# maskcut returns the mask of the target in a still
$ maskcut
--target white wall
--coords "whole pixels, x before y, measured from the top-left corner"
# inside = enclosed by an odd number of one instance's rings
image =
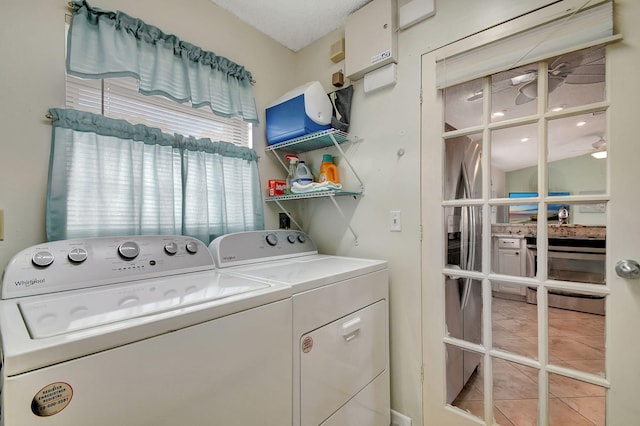
[[[16,1],[4,1],[0,15],[0,55],[2,62],[0,69],[0,121],[2,128],[0,163],[0,207],[5,213],[5,240],[0,242],[0,269],[4,267],[17,251],[45,240],[45,203],[51,126],[45,115],[50,107],[64,107],[64,40],[65,14],[69,13],[66,0],[36,0],[27,5]],[[261,33],[243,23],[208,0],[188,0],[171,2],[112,0],[89,1],[92,6],[107,10],[121,10],[178,37],[244,65],[252,73],[257,83],[254,91],[261,120],[264,124],[264,107],[288,88],[295,75],[294,62],[295,54]],[[264,160],[264,128],[262,124],[254,128],[254,143],[261,158],[262,176],[272,174],[273,162]]]
[[[589,155],[583,155],[578,157],[565,159],[548,163],[548,170],[550,185],[550,191],[566,191],[574,195],[599,192],[605,193],[607,185],[607,162],[603,159],[595,159]],[[530,191],[537,192],[537,166],[514,171],[506,173],[506,193],[513,191]],[[587,225],[606,225],[606,214],[592,211],[588,208],[581,208],[576,205],[571,206],[569,223]]]
[[[354,82],[355,91],[350,133],[362,138],[362,142],[347,147],[347,152],[365,183],[365,194],[358,200],[338,199],[358,237],[357,246],[328,200],[307,200],[304,204],[302,225],[318,243],[321,251],[335,254],[379,258],[389,261],[391,293],[390,300],[392,408],[409,416],[418,425],[422,424],[422,387],[421,378],[422,352],[421,269],[421,256],[440,256],[440,253],[421,253],[420,238],[420,154],[422,148],[420,123],[421,55],[444,45],[552,2],[539,0],[457,0],[436,2],[436,16],[398,33],[398,58],[397,85],[364,95],[361,80]],[[318,79],[328,91],[335,89],[331,86],[331,74],[344,67],[344,63],[334,64],[329,59],[329,45],[345,33],[340,29],[297,53],[297,83]],[[402,232],[389,232],[389,210],[401,210]],[[436,183],[432,189],[434,200],[440,200],[441,188]],[[311,161],[319,161],[322,151],[311,155]],[[441,224],[425,223],[424,227],[442,226]],[[402,157],[397,155],[399,148],[406,152]]]

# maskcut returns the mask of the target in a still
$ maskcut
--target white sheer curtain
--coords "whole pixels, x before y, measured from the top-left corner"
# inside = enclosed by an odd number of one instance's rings
[[[230,232],[264,229],[264,217],[257,163],[257,154],[251,149],[227,143],[165,134],[156,129],[75,110],[51,109],[53,127],[47,207],[47,234],[49,240],[94,236],[149,234],[180,234],[189,235],[208,243],[212,238]]]
[[[263,228],[263,215],[246,214],[250,212],[262,211],[262,201],[260,197],[254,197],[255,188],[253,183],[258,180],[257,169],[252,164],[240,158],[215,155],[199,151],[184,151],[184,233],[188,235],[202,235],[206,233],[212,238],[228,233]],[[202,179],[208,182],[206,186],[201,184]]]

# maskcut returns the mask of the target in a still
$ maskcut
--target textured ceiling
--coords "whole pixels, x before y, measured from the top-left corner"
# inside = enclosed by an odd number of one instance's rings
[[[348,15],[371,0],[264,0],[260,1],[250,0],[212,0],[212,2],[236,16],[244,22],[274,39],[292,51],[298,51],[334,30],[343,26]]]

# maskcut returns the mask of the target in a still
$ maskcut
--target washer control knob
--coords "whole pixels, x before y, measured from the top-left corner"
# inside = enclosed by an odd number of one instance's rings
[[[270,234],[267,234],[265,239],[267,243],[269,246],[273,246],[277,245],[278,241],[278,239],[277,235],[273,233],[268,233]]]
[[[41,267],[46,267],[53,263],[54,259],[54,258],[53,254],[47,251],[39,251],[32,256],[32,261],[34,265]]]
[[[140,249],[138,244],[132,241],[128,241],[121,244],[118,248],[118,252],[123,258],[127,260],[131,260],[135,258],[139,255]]]
[[[294,244],[296,241],[296,236],[293,234],[289,234],[287,237],[288,242],[292,244]]]
[[[177,243],[173,242],[169,242],[165,244],[164,249],[166,253],[170,255],[174,255],[176,254],[178,250],[178,246]]]
[[[193,241],[189,241],[186,245],[186,249],[188,253],[193,254],[197,253],[198,251],[198,246],[197,242]]]
[[[68,254],[68,258],[71,262],[76,263],[81,263],[85,261],[88,257],[88,254],[86,250],[82,248],[73,248]]]
[[[306,242],[306,238],[304,234],[300,233],[301,234],[298,234],[297,238],[300,243],[304,243]]]

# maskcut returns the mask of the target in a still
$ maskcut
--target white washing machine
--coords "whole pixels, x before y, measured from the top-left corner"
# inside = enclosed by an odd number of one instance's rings
[[[291,348],[292,302],[290,286],[237,277],[217,272],[207,245],[188,237],[178,236],[138,236],[123,238],[95,238],[50,242],[23,250],[14,257],[4,272],[0,305],[0,328],[2,359],[1,416],[3,425],[87,426],[266,425],[280,426],[291,424],[292,396]]]
[[[292,286],[293,293],[293,426],[328,426],[388,426],[390,422],[389,343],[388,334],[388,269],[385,261],[334,256],[318,254],[316,246],[308,236],[298,231],[279,230],[235,233],[219,237],[209,245],[219,270],[235,276],[254,279],[267,283],[278,283]]]

